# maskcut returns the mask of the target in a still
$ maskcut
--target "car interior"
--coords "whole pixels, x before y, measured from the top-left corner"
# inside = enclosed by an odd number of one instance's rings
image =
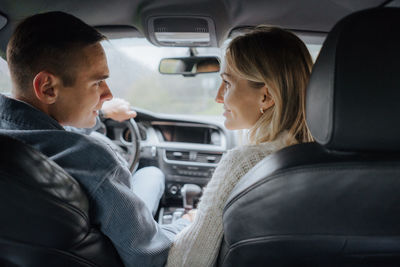
[[[11,91],[5,56],[7,43],[18,22],[31,15],[49,11],[63,11],[76,16],[110,38],[103,43],[110,66],[110,86],[115,96],[128,99],[137,113],[137,118],[122,122],[106,119],[92,137],[105,141],[127,161],[132,172],[146,166],[158,166],[166,176],[165,191],[155,218],[160,224],[168,224],[181,217],[184,212],[195,207],[222,156],[226,151],[244,143],[246,131],[228,131],[224,126],[221,107],[213,101],[221,79],[218,74],[226,45],[233,38],[260,24],[279,26],[295,33],[305,42],[315,61],[307,92],[307,123],[316,142],[287,147],[265,158],[243,177],[234,189],[224,209],[224,235],[216,266],[377,266],[400,266],[400,184],[398,180],[400,161],[396,127],[399,93],[395,70],[400,59],[400,1],[380,0],[351,1],[339,0],[266,1],[214,0],[96,1],[22,1],[0,0],[0,92],[7,95]],[[90,205],[87,197],[77,181],[56,164],[37,151],[19,141],[0,134],[1,151],[0,172],[2,216],[0,222],[0,264],[6,266],[123,266],[118,254],[109,239],[90,222]]]

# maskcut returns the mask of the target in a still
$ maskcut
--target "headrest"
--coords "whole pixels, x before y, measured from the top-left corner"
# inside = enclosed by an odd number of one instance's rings
[[[312,134],[317,142],[329,149],[348,151],[400,151],[400,8],[381,8],[365,10],[350,15],[339,22],[328,35],[313,69],[307,91],[306,113],[307,122]]]

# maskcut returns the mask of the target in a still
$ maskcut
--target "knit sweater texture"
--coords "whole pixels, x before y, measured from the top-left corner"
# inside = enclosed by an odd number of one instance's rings
[[[270,154],[286,146],[289,142],[289,135],[285,132],[280,135],[275,141],[263,143],[256,145],[247,145],[235,148],[229,151],[223,156],[210,181],[204,191],[193,223],[177,235],[169,253],[167,267],[201,267],[214,266],[219,250],[223,233],[222,217],[223,209],[230,194],[234,187],[245,174],[260,161]]]

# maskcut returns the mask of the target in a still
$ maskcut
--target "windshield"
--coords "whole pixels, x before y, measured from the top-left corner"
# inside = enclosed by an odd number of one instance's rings
[[[161,58],[190,56],[189,48],[167,47],[156,47],[143,38],[130,38],[128,39],[118,39],[102,42],[106,51],[110,72],[110,77],[108,83],[115,97],[123,98],[129,101],[133,106],[160,113],[175,114],[198,115],[206,115],[221,116],[223,109],[222,105],[215,102],[215,98],[221,79],[218,73],[205,73],[197,75],[193,77],[185,77],[181,75],[175,75],[161,74],[158,69]],[[214,56],[223,57],[224,48],[196,48],[199,56]],[[307,45],[314,61],[319,52],[321,45]]]
[[[110,77],[107,81],[112,91],[114,96],[126,99],[135,107],[146,109],[154,112],[172,114],[203,115],[222,116],[223,110],[222,105],[215,102],[214,99],[221,81],[219,73],[205,73],[197,75],[193,77],[184,77],[181,75],[174,75],[160,74],[158,70],[159,63],[162,58],[173,57],[189,56],[189,48],[156,47],[143,38],[131,38],[127,39],[118,39],[102,42],[106,51],[110,72]],[[0,92],[9,93],[11,90],[11,83],[7,65],[4,59],[0,58]],[[198,56],[217,56],[222,58],[223,48],[197,48]],[[307,45],[314,60],[315,60],[322,45]]]
[[[215,102],[214,99],[218,88],[221,81],[219,73],[207,73],[199,74],[193,77],[185,77],[181,75],[173,75],[161,74],[158,69],[160,60],[167,57],[177,57],[190,56],[189,48],[165,47],[156,47],[144,39],[136,38],[118,39],[104,42],[103,45],[106,51],[110,72],[110,77],[107,81],[115,97],[123,98],[127,100],[135,107],[143,108],[155,112],[173,114],[200,115],[222,115],[222,105]],[[209,55],[221,57],[221,49],[217,48],[197,48],[198,56],[204,56]]]

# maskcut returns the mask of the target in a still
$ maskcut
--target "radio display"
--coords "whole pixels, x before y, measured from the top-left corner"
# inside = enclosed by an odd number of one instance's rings
[[[186,126],[168,125],[157,125],[156,128],[158,128],[163,136],[164,141],[169,142],[185,142],[190,143],[207,144],[211,144],[211,136],[212,132],[217,130],[205,127],[190,127]]]

